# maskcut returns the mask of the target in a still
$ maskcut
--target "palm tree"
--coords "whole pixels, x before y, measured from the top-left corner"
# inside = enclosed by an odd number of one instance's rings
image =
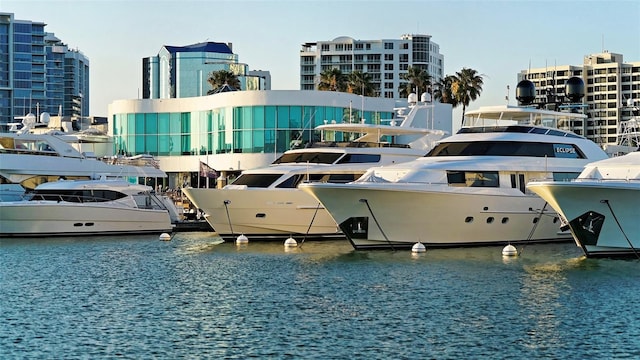
[[[408,82],[400,85],[399,91],[401,97],[407,97],[411,93],[415,92],[417,95],[421,91],[426,93],[431,84],[431,75],[429,75],[427,71],[421,68],[411,66],[407,68],[407,73],[400,75],[402,79]]]
[[[372,78],[370,74],[361,72],[357,70],[352,72],[347,75],[347,92],[359,95],[368,96],[373,96],[374,92],[374,88],[372,82]]]
[[[212,89],[207,92],[208,95],[215,93],[221,88],[226,85],[235,90],[239,90],[241,87],[241,85],[237,75],[227,70],[220,70],[211,72],[207,80],[210,85],[211,83]]]
[[[318,85],[317,89],[323,91],[337,91],[344,92],[347,87],[344,74],[337,68],[328,68],[323,71],[320,75],[320,81]]]
[[[451,75],[447,75],[442,79],[438,81],[435,85],[434,94],[434,99],[439,101],[443,103],[451,104],[453,108],[457,107],[458,103],[457,99],[453,95],[451,88],[452,84],[455,80],[455,76]]]
[[[462,122],[464,122],[464,117],[466,109],[470,102],[477,99],[482,91],[483,80],[483,76],[478,74],[477,70],[466,68],[464,68],[453,76],[455,77],[451,85],[451,91],[458,104],[463,104],[462,118]]]

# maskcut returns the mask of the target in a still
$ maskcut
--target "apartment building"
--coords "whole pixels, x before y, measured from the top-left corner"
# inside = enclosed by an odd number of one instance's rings
[[[336,38],[330,41],[321,41],[304,43],[300,52],[300,90],[315,90],[319,82],[320,75],[325,69],[338,68],[344,74],[348,74],[354,71],[362,71],[371,75],[376,97],[400,99],[400,86],[407,81],[402,79],[402,75],[407,73],[408,67],[416,67],[426,70],[432,78],[432,83],[444,78],[444,56],[440,53],[438,44],[433,42],[430,35],[406,34],[397,39],[359,40],[345,36]],[[423,93],[428,89],[418,89],[418,93]]]
[[[616,144],[621,129],[626,121],[637,115],[640,108],[640,61],[632,62],[625,62],[622,55],[606,51],[585,56],[581,65],[564,65],[524,70],[518,74],[518,80],[529,79],[536,87],[536,104],[558,104],[562,103],[569,107],[568,100],[565,96],[565,87],[568,80],[572,77],[578,77],[583,79],[585,94],[579,103],[570,105],[575,111],[579,110],[585,113],[588,117],[586,124],[581,124],[581,129],[576,129],[578,133],[584,132],[584,136],[603,146]]]
[[[86,116],[90,113],[89,102],[89,59],[77,49],[71,49],[53,34],[45,32],[46,23],[15,19],[13,13],[0,12],[0,129],[6,131],[9,123],[14,122],[16,117],[32,113],[37,115],[47,112],[51,114],[74,117]]]

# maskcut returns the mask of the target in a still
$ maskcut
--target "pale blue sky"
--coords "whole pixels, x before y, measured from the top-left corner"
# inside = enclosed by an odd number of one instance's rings
[[[452,74],[464,67],[470,67],[485,75],[485,87],[480,99],[470,104],[470,110],[485,105],[503,104],[507,85],[511,85],[512,99],[518,72],[524,69],[567,64],[580,65],[585,55],[605,51],[623,54],[626,62],[640,62],[640,0],[552,1],[358,1],[276,1],[214,1],[176,0],[172,1],[118,0],[0,0],[0,12],[13,12],[16,19],[45,22],[47,31],[54,33],[71,48],[77,48],[89,57],[91,66],[91,115],[107,116],[107,105],[115,100],[138,98],[141,91],[141,58],[156,55],[163,45],[182,46],[205,41],[231,42],[241,62],[249,64],[252,70],[270,70],[273,89],[299,90],[299,52],[303,43],[349,36],[360,40],[395,39],[406,33],[430,34],[445,57],[445,73]]]

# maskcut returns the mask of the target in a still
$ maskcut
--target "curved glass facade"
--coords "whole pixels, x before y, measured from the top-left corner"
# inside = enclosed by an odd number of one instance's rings
[[[116,153],[126,155],[150,154],[156,156],[173,156],[233,153],[262,153],[283,152],[297,145],[303,145],[312,139],[320,141],[320,134],[313,130],[316,126],[336,121],[336,123],[349,122],[350,114],[354,122],[364,118],[366,124],[378,124],[384,119],[392,119],[393,112],[372,112],[340,107],[322,106],[274,106],[247,106],[218,108],[210,110],[175,113],[128,113],[114,114],[111,122]],[[335,138],[330,140],[340,141],[348,139]]]

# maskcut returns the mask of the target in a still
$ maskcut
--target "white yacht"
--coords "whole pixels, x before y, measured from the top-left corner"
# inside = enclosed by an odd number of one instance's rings
[[[170,214],[172,202],[153,194],[149,186],[134,184],[120,180],[97,179],[99,180],[65,180],[43,183],[30,192],[24,195],[24,200],[0,202],[0,236],[5,237],[75,236],[80,235],[132,234],[172,232],[172,226]]]
[[[59,136],[48,134],[36,134],[28,132],[33,124],[32,119],[26,118],[26,122],[21,130],[14,132],[0,134],[0,194],[1,200],[15,199],[26,190],[32,190],[39,184],[50,181],[55,181],[61,178],[70,180],[79,179],[96,179],[102,176],[109,178],[136,177],[159,178],[166,178],[166,173],[153,166],[136,166],[118,163],[115,158],[105,162],[88,153],[81,153],[70,144],[68,139]]]
[[[208,222],[223,239],[232,240],[242,234],[253,240],[276,240],[294,237],[298,239],[311,239],[344,238],[332,218],[311,196],[298,190],[297,185],[304,182],[344,183],[357,179],[370,167],[410,161],[426,154],[436,141],[446,135],[445,131],[428,128],[424,126],[433,109],[431,105],[419,103],[411,108],[399,125],[373,125],[356,123],[326,124],[315,128],[323,134],[321,141],[303,149],[289,150],[267,167],[245,171],[231,184],[221,189],[183,188],[183,192],[195,206],[203,211]]]
[[[527,187],[546,201],[564,218],[578,246],[582,248],[587,257],[603,257],[630,256],[640,258],[640,219],[638,210],[640,209],[640,150],[625,155],[595,162],[587,165],[578,178],[570,182],[540,181],[530,182]]]
[[[419,242],[428,247],[445,247],[533,242],[570,241],[570,233],[560,231],[559,217],[542,199],[525,188],[529,179],[552,178],[557,180],[575,178],[587,163],[606,158],[605,152],[592,141],[562,128],[583,122],[586,116],[578,113],[545,110],[532,107],[506,105],[482,108],[466,113],[465,125],[457,134],[441,140],[426,156],[404,164],[371,169],[357,181],[344,184],[302,184],[299,188],[315,197],[331,215],[356,249],[410,247]]]

